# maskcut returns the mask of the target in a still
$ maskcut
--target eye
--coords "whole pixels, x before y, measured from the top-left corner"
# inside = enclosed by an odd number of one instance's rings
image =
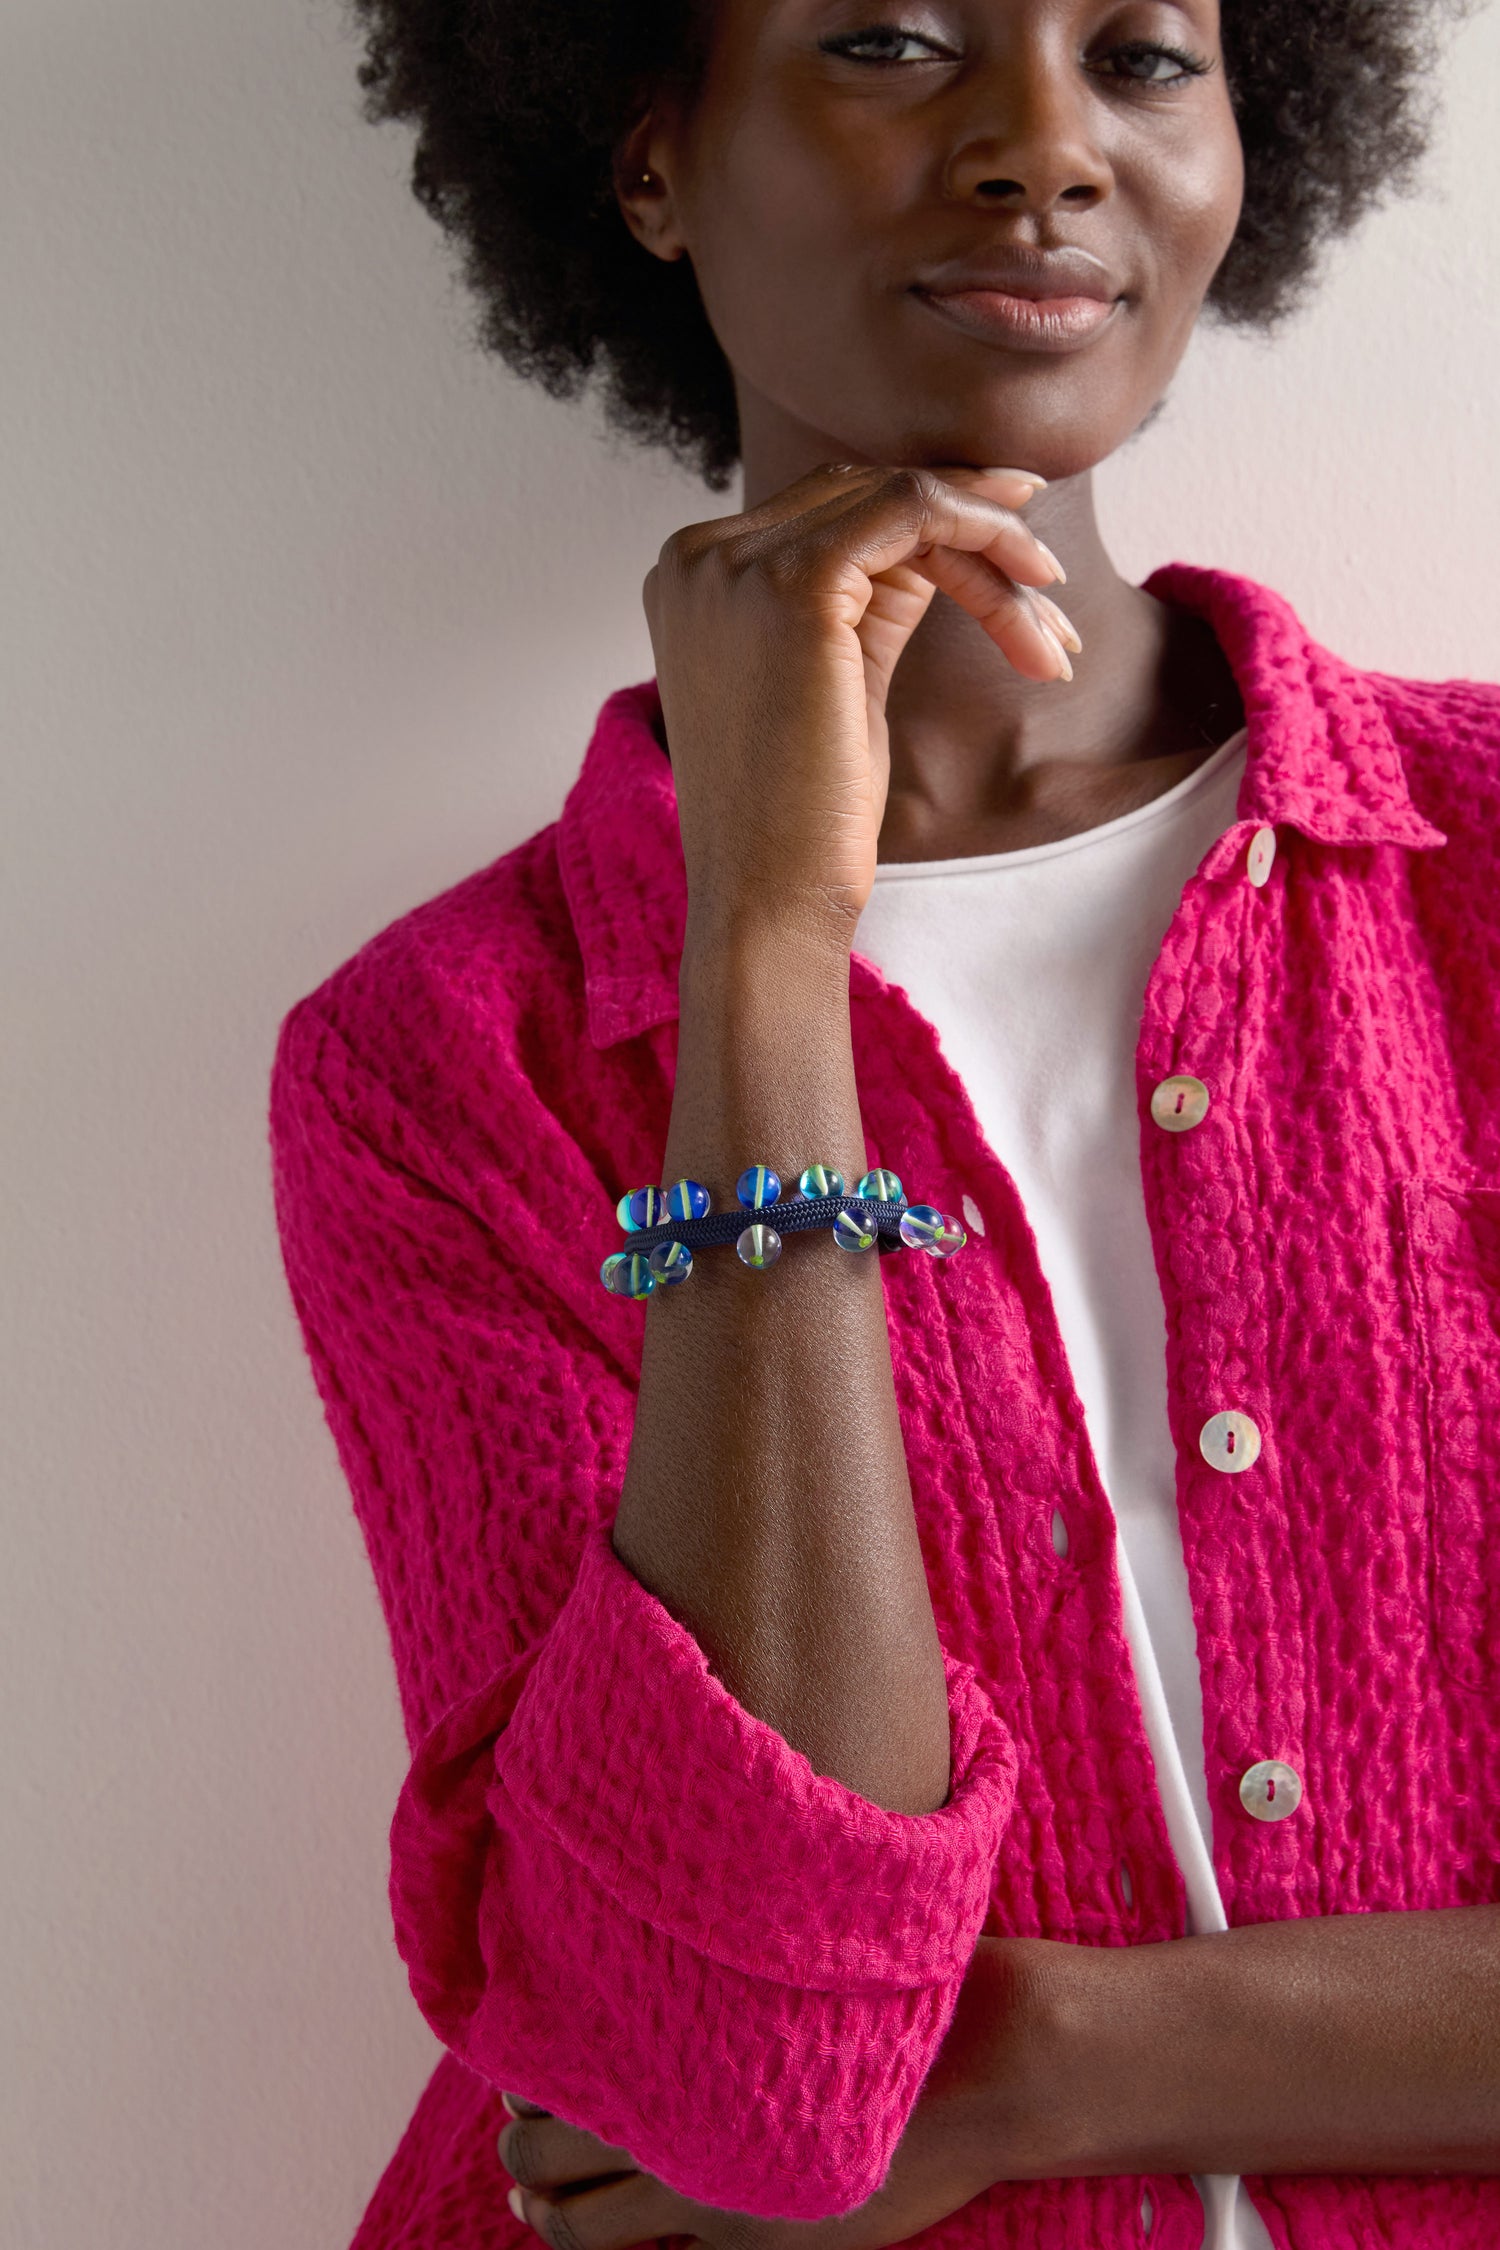
[[[1123,71],[1105,74],[1122,76],[1135,83],[1155,87],[1185,86],[1193,77],[1205,74],[1212,66],[1207,58],[1195,55],[1186,50],[1154,42],[1131,41],[1111,49],[1106,59],[1111,62],[1123,62],[1128,66]],[[1176,66],[1162,71],[1155,69],[1158,64]]]
[[[943,59],[948,52],[935,40],[923,34],[893,24],[878,24],[855,32],[831,36],[818,42],[822,51],[853,61],[886,64]]]

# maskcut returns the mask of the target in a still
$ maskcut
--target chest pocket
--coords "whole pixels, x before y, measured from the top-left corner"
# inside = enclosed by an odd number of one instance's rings
[[[1404,1195],[1418,1332],[1419,1368],[1432,1541],[1433,1601],[1438,1659],[1448,1674],[1469,1689],[1500,1684],[1500,1185],[1460,1186],[1424,1179],[1405,1182]]]

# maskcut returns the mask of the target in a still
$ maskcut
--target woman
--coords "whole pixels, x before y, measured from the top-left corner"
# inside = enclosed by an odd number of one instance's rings
[[[448,2048],[357,2241],[606,2250],[675,2233],[730,2250],[813,2244],[1492,2246],[1500,2239],[1500,1511],[1491,1432],[1500,1402],[1500,689],[1363,672],[1313,642],[1272,589],[1181,562],[1127,584],[1099,539],[1090,475],[1159,405],[1201,310],[1267,324],[1295,298],[1319,242],[1415,158],[1420,12],[1406,6],[1122,0],[722,0],[705,10],[368,1],[370,113],[419,119],[418,191],[465,244],[494,344],[558,389],[601,360],[618,421],[744,483],[743,509],[670,538],[644,587],[657,677],[608,701],[560,822],[375,937],[287,1016],[272,1084],[278,1215],[293,1298],[386,1603],[414,1758],[391,1831],[395,1929],[419,2005]],[[630,1260],[613,1208],[645,1181],[732,1213],[743,1244]],[[902,1203],[941,1214],[888,1258]],[[624,1214],[644,1242],[666,1242],[650,1197]]]

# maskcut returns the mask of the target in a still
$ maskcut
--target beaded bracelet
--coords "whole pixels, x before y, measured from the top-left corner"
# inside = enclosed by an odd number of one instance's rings
[[[782,1201],[779,1175],[766,1166],[747,1167],[736,1183],[737,1210],[711,1213],[709,1193],[701,1183],[683,1178],[667,1189],[649,1186],[626,1192],[617,1205],[617,1218],[630,1239],[627,1249],[605,1258],[600,1277],[609,1293],[644,1300],[659,1286],[674,1286],[690,1277],[695,1248],[732,1242],[742,1263],[761,1271],[780,1258],[785,1233],[830,1227],[837,1247],[851,1253],[916,1247],[939,1259],[953,1255],[968,1240],[963,1226],[933,1205],[909,1205],[899,1177],[887,1170],[867,1171],[850,1196],[841,1173],[815,1164],[801,1172],[795,1194]]]

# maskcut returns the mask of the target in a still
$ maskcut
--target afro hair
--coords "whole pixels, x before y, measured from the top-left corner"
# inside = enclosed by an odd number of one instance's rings
[[[556,397],[571,398],[597,378],[611,424],[642,442],[663,446],[717,492],[727,488],[740,454],[733,378],[701,304],[690,261],[660,262],[634,240],[614,198],[613,154],[656,87],[668,82],[690,96],[704,63],[709,0],[344,0],[363,37],[363,115],[415,125],[412,190],[460,251],[463,277],[480,304],[479,343]],[[1270,331],[1306,301],[1325,241],[1350,232],[1372,205],[1412,187],[1433,126],[1428,79],[1438,16],[1468,13],[1472,0],[1220,0],[1227,81],[1244,153],[1245,191],[1239,226],[1206,294],[1210,314],[1224,324]]]

